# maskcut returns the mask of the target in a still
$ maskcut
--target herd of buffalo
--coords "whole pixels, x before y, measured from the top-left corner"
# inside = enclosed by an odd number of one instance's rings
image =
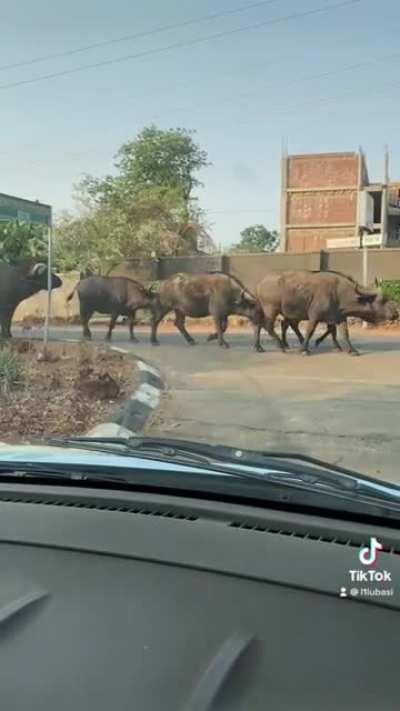
[[[358,354],[349,339],[347,318],[356,317],[368,322],[391,321],[399,318],[398,306],[378,290],[366,290],[350,277],[335,271],[283,271],[268,273],[257,286],[253,295],[235,276],[221,272],[211,272],[198,275],[178,273],[159,283],[157,289],[145,287],[137,281],[123,277],[109,277],[93,276],[82,279],[67,298],[69,302],[76,291],[79,298],[83,336],[90,339],[89,321],[95,312],[111,315],[107,336],[109,340],[118,318],[123,315],[128,319],[131,339],[135,341],[134,330],[136,310],[147,309],[151,312],[151,342],[158,345],[157,330],[163,318],[170,312],[175,312],[175,325],[189,344],[195,343],[185,326],[186,317],[198,318],[212,316],[216,331],[208,336],[209,341],[216,339],[221,347],[228,347],[225,337],[229,316],[233,314],[248,318],[254,325],[255,333],[254,348],[261,353],[260,333],[263,327],[283,351],[288,346],[286,334],[290,326],[299,338],[301,353],[308,354],[310,341],[318,324],[326,324],[326,330],[316,341],[317,345],[330,333],[335,349],[342,350],[337,338],[338,327],[349,354]],[[11,337],[11,324],[14,312],[20,302],[48,286],[47,265],[39,263],[28,270],[0,263],[0,313],[1,335],[3,339]],[[51,274],[52,288],[59,288],[62,283],[57,274]],[[274,330],[278,315],[282,320],[281,336]],[[308,321],[304,336],[299,328],[300,321]]]

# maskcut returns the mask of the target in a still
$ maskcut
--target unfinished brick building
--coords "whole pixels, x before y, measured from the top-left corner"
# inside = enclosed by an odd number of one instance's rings
[[[281,251],[294,252],[306,252],[324,249],[357,248],[364,246],[400,247],[400,183],[389,182],[387,177],[380,183],[370,183],[364,153],[360,152],[312,154],[282,156],[281,235]],[[386,176],[388,170],[386,161]]]

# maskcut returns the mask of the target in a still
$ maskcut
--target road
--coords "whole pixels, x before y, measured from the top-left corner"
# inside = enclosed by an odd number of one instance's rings
[[[363,354],[358,358],[332,352],[328,341],[308,357],[300,356],[294,350],[282,355],[269,340],[265,339],[266,354],[258,354],[251,350],[251,334],[246,332],[230,332],[228,338],[231,348],[225,351],[213,343],[205,343],[206,333],[195,334],[198,345],[189,348],[177,332],[160,330],[160,348],[149,345],[147,329],[137,329],[141,343],[129,344],[126,327],[120,326],[115,331],[114,344],[129,349],[158,366],[166,378],[168,389],[161,407],[149,425],[148,432],[229,444],[239,447],[307,453],[376,476],[400,482],[400,335],[375,335],[370,332],[353,332],[353,341]],[[57,337],[80,337],[79,327],[53,330]],[[95,341],[103,338],[105,328],[94,328]]]

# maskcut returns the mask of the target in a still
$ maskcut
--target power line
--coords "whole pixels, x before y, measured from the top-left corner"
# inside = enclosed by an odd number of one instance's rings
[[[271,19],[229,30],[224,31],[185,42],[178,42],[159,48],[154,48],[137,53],[116,58],[102,61],[44,75],[0,85],[0,90],[3,90],[72,74],[88,70],[120,63],[131,60],[144,58],[150,56],[159,54],[177,49],[186,48],[224,37],[231,36],[244,32],[260,29],[267,26],[275,25],[289,21],[303,18],[358,4],[364,0],[345,0],[341,2],[301,12],[293,13],[289,15],[278,18]]]
[[[340,74],[364,69],[374,64],[392,60],[393,54],[385,60],[380,59],[364,61],[359,63],[346,65],[340,68],[306,76],[287,83],[285,87],[296,86],[302,83],[326,78]],[[248,98],[259,94],[261,90],[270,87],[274,87],[273,83],[269,82],[260,86],[255,91],[232,94],[221,99],[213,102],[212,106],[207,110],[214,112],[215,108],[223,104],[235,102],[238,99]],[[176,113],[191,113],[204,108],[204,102],[192,106],[168,108],[162,114],[158,114],[152,117],[152,120],[157,120],[169,114]],[[400,55],[397,51],[396,56]]]
[[[318,79],[324,78],[345,72],[354,71],[367,68],[373,64],[386,63],[393,60],[394,56],[399,56],[399,52],[389,54],[386,58],[370,60],[354,64],[346,65],[338,69],[327,71],[298,78],[294,81],[287,84],[287,86],[297,85]],[[297,104],[295,109],[333,101],[344,97],[340,94],[339,96],[314,98],[305,103]],[[198,108],[203,108],[203,104],[199,104],[191,107],[181,108],[175,108],[168,110],[162,114],[151,116],[149,120],[155,121],[166,114],[173,113],[180,111],[190,112],[197,111]],[[94,147],[89,150],[70,153],[65,157],[75,160],[83,158],[99,152],[99,147]],[[24,159],[22,163],[28,165],[39,165],[43,163],[49,164],[49,159]],[[294,109],[285,109],[269,112],[273,114],[292,113]],[[260,89],[254,92],[248,92],[240,94],[240,98],[244,98],[259,93]],[[14,155],[14,151],[1,151],[0,156]],[[391,88],[399,84],[391,82],[383,85],[383,88]],[[216,105],[230,101],[232,97],[228,97],[219,102],[215,102]],[[345,94],[353,93],[353,88],[348,88]],[[248,124],[251,122],[247,121],[245,122],[239,122],[238,125]],[[60,162],[59,158],[54,158],[53,162]],[[264,88],[271,84],[267,83],[260,88]]]
[[[0,71],[4,71],[64,57],[71,56],[91,50],[120,43],[143,38],[166,32],[217,19],[242,13],[254,9],[274,4],[281,0],[259,0],[259,1],[228,10],[210,14],[195,18],[175,23],[166,24],[149,30],[126,35],[120,37],[102,41],[70,50],[44,55],[27,60],[23,60],[5,65],[0,66]]]

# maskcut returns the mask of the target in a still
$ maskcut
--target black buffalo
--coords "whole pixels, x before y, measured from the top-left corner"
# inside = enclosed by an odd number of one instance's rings
[[[80,280],[66,300],[71,300],[75,291],[78,295],[80,304],[80,314],[84,337],[90,339],[91,335],[89,327],[89,321],[95,312],[111,316],[109,327],[106,339],[111,339],[113,329],[119,316],[127,316],[129,321],[130,337],[132,341],[137,340],[134,335],[135,314],[138,309],[151,308],[151,297],[148,290],[138,282],[125,277],[114,277],[93,276]]]
[[[20,302],[30,297],[41,290],[46,290],[48,286],[48,273],[46,264],[42,263],[37,263],[28,270],[21,267],[11,266],[5,263],[0,263],[0,313],[1,335],[2,339],[11,338],[11,324],[14,313]],[[52,289],[58,288],[62,285],[62,281],[56,274],[52,273],[51,278],[51,283]]]

